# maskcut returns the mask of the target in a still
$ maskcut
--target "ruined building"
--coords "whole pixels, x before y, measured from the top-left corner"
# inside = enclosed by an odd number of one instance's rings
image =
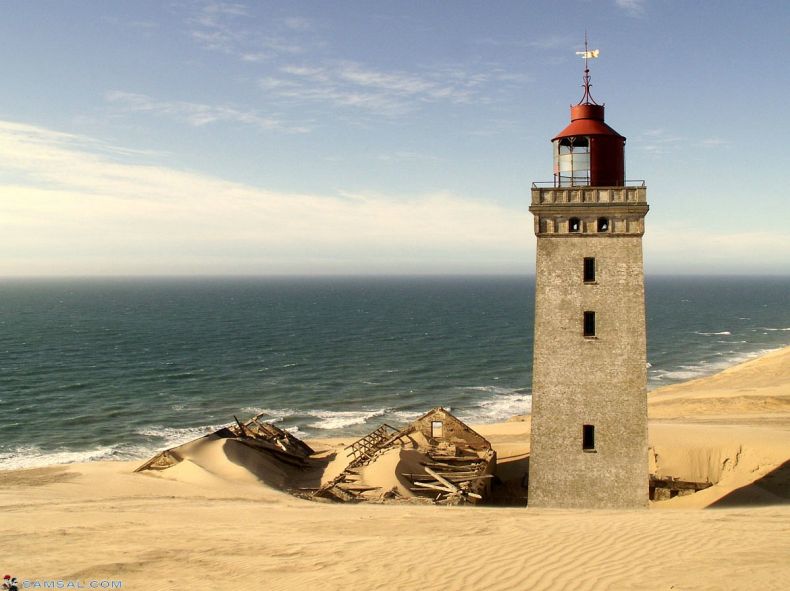
[[[644,182],[625,182],[624,152],[625,138],[604,122],[604,106],[591,98],[588,59],[598,53],[585,51],[584,94],[579,103],[571,107],[571,123],[552,139],[554,158],[554,182],[533,184],[531,205],[537,242],[532,429],[529,474],[529,506],[546,507],[638,508],[648,506],[646,351],[642,241],[647,204]]]

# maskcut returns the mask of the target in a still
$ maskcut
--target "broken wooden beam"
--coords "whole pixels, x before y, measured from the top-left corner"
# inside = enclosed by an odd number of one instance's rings
[[[447,480],[442,476],[431,469],[427,467],[425,469],[427,473],[434,477],[438,481],[443,484],[449,489],[453,491],[457,491],[458,489],[454,484]]]
[[[481,461],[474,461],[476,462],[450,464],[446,463],[432,462],[421,462],[421,465],[430,467],[433,469],[437,469],[441,471],[460,471],[473,470],[483,466],[486,464]]]
[[[650,487],[666,488],[678,490],[686,489],[701,490],[708,488],[713,485],[709,482],[703,482],[683,481],[673,478],[673,477],[659,478],[652,476],[650,478]]]
[[[429,489],[441,491],[447,493],[451,493],[459,491],[455,488],[451,488],[434,484],[419,482],[415,482],[414,484],[416,488],[409,488],[412,490],[416,490]]]
[[[378,486],[360,485],[352,484],[340,483],[335,486],[341,488],[341,490],[358,493],[381,489],[382,487]]]

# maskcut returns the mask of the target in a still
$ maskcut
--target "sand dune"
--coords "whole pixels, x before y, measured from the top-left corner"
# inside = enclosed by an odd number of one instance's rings
[[[0,564],[21,580],[63,581],[122,580],[124,589],[199,589],[203,588],[297,590],[454,589],[785,589],[790,578],[790,506],[788,474],[790,455],[790,421],[784,401],[790,393],[790,352],[788,348],[714,376],[652,392],[650,399],[650,441],[658,473],[715,481],[715,486],[693,495],[653,504],[648,511],[584,511],[493,508],[316,504],[300,500],[273,488],[289,477],[225,442],[209,442],[176,467],[160,472],[133,473],[136,462],[98,462],[0,473]],[[474,427],[498,449],[501,475],[517,491],[528,451],[529,421]],[[330,441],[324,449],[337,449],[341,441]]]
[[[649,398],[651,418],[682,418],[696,420],[708,420],[720,416],[726,421],[731,421],[734,415],[755,415],[751,418],[762,419],[759,415],[765,415],[769,420],[785,422],[790,416],[790,388],[787,383],[790,370],[790,355],[787,347],[727,369],[715,375],[661,388],[651,392]]]

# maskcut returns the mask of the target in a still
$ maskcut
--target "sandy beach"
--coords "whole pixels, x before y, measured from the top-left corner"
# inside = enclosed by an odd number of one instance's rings
[[[271,589],[275,590],[440,589],[786,589],[790,580],[790,346],[705,378],[656,390],[649,395],[651,465],[658,475],[715,483],[703,492],[654,503],[645,511],[583,511],[526,509],[522,507],[438,507],[432,506],[310,503],[272,488],[282,475],[272,474],[269,467],[222,446],[207,447],[190,460],[162,472],[133,473],[140,462],[99,462],[0,472],[0,569],[32,584],[54,581],[81,583],[121,581],[123,589]],[[499,456],[499,477],[517,492],[529,448],[529,419],[474,427],[492,442]],[[351,439],[319,442],[326,449],[341,450]]]

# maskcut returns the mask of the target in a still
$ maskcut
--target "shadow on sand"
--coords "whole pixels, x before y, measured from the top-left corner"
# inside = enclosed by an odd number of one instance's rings
[[[525,507],[528,499],[527,478],[529,467],[529,454],[506,458],[498,459],[496,471],[496,479],[492,488],[491,498],[487,501],[485,505],[515,507]]]
[[[790,504],[790,459],[757,481],[733,491],[711,504],[708,508],[752,507]]]
[[[322,476],[327,466],[334,458],[335,454],[323,454],[319,457],[312,457],[305,459],[304,464],[287,462],[278,457],[258,452],[233,439],[227,439],[223,450],[228,460],[248,471],[260,481],[270,486],[281,489],[296,488],[317,488],[321,486]]]

